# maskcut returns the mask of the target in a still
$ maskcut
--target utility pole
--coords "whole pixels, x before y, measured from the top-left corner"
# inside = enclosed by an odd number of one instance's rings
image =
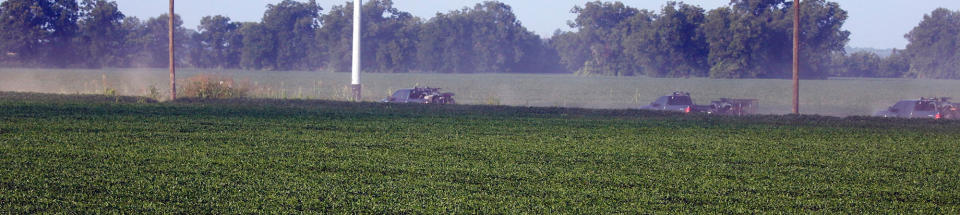
[[[360,82],[361,62],[361,32],[362,22],[361,18],[362,0],[354,0],[353,46],[352,59],[352,80],[351,85],[353,97],[354,101],[362,101],[362,93],[361,95],[362,86]]]
[[[169,0],[169,6],[168,27],[169,33],[169,69],[170,75],[171,101],[176,100],[176,86],[175,63],[175,58],[174,53],[175,49],[174,38],[175,33],[174,30],[174,0]]]
[[[793,48],[793,109],[793,114],[800,114],[799,105],[799,44],[800,46],[799,40],[800,32],[799,34],[800,18],[800,0],[794,0],[794,25]]]

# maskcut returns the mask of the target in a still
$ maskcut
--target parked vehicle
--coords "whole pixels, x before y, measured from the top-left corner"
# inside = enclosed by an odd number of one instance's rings
[[[649,110],[675,111],[689,113],[702,113],[728,115],[746,115],[755,113],[758,107],[758,100],[752,99],[734,99],[722,98],[716,101],[712,101],[710,105],[695,105],[689,93],[685,92],[674,92],[673,94],[660,97],[656,100],[648,105],[640,107],[640,109]]]
[[[397,90],[394,94],[381,101],[381,102],[392,103],[408,103],[431,104],[455,104],[455,100],[453,99],[454,93],[440,93],[440,88],[431,88],[427,87],[423,88],[416,87],[414,88]]]
[[[910,118],[948,119],[956,119],[960,118],[960,112],[955,104],[949,102],[950,98],[924,98],[922,97],[918,100],[903,100],[890,107],[885,110],[875,113],[874,116],[881,117]]]
[[[739,116],[748,115],[756,113],[759,105],[759,101],[755,99],[737,99],[721,98],[720,100],[711,102],[710,109],[708,110],[708,114],[734,115]]]
[[[648,105],[640,107],[640,109],[647,110],[651,110],[674,111],[690,113],[695,112],[704,112],[708,110],[710,106],[696,106],[693,102],[691,97],[689,93],[685,92],[674,92],[673,94],[659,97],[658,99]]]

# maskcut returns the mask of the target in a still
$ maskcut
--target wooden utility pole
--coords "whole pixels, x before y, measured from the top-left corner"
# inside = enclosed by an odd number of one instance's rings
[[[799,105],[799,45],[799,40],[800,32],[799,34],[800,18],[800,0],[794,0],[794,25],[793,48],[793,109],[793,114],[800,114]]]
[[[174,0],[169,0],[169,14],[168,18],[169,38],[169,67],[170,77],[171,101],[176,100],[176,86],[175,63],[175,58],[174,53],[175,49],[174,38],[175,34],[174,29]]]

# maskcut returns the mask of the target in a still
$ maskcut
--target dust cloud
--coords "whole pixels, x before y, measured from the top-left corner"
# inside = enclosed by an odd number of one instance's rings
[[[566,107],[608,109],[635,109],[647,104],[659,97],[677,91],[690,92],[695,103],[703,105],[720,98],[758,99],[760,114],[786,114],[792,110],[792,86],[790,80],[751,79],[711,79],[703,78],[671,79],[636,77],[584,77],[568,75],[462,74],[437,74],[410,73],[406,74],[363,74],[364,101],[379,101],[397,89],[416,87],[440,87],[442,91],[456,93],[455,99],[461,104],[522,106],[527,107]],[[801,81],[801,113],[835,116],[869,115],[886,108],[901,100],[923,97],[957,97],[952,93],[960,92],[960,81],[947,80],[885,79],[835,79]],[[0,69],[0,91],[32,92],[70,94],[102,94],[111,89],[120,95],[149,96],[152,87],[161,99],[167,97],[169,73],[164,69],[111,69],[95,70],[73,69]],[[249,96],[264,98],[343,100],[347,98],[344,86],[349,83],[349,73],[311,72],[266,72],[202,70],[178,69],[178,81],[181,86],[188,77],[203,74],[213,74],[230,77],[237,80],[249,80],[256,88]]]

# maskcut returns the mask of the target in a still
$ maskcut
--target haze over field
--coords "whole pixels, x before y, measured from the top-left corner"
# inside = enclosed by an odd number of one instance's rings
[[[845,25],[845,29],[852,31],[850,46],[857,47],[886,49],[891,48],[903,49],[908,42],[903,36],[919,23],[924,15],[939,7],[955,10],[960,9],[960,1],[952,0],[883,0],[875,1],[853,0],[834,0],[849,12],[850,17]],[[569,12],[572,7],[585,4],[588,0],[502,0],[512,6],[519,19],[523,24],[543,37],[550,37],[556,29],[571,30],[567,25],[567,21],[575,18],[577,15]],[[267,4],[276,4],[281,0],[204,0],[200,1],[178,1],[176,10],[185,18],[184,27],[196,29],[201,17],[209,15],[226,15],[237,21],[260,21]],[[470,6],[483,1],[477,0],[394,0],[395,7],[419,17],[426,18],[432,17],[437,13],[442,13]],[[157,16],[164,13],[167,1],[118,0],[120,9],[129,15],[144,18]],[[669,0],[638,0],[623,2],[629,6],[651,10],[658,10]],[[683,2],[700,6],[708,10],[726,5],[727,0],[690,0]],[[318,4],[327,10],[334,5],[344,4],[342,0],[318,0]]]
[[[720,98],[746,98],[759,99],[760,105],[759,112],[763,114],[789,114],[791,101],[789,80],[752,79],[708,79],[704,78],[674,79],[638,77],[582,77],[571,75],[473,74],[364,74],[364,101],[373,102],[385,98],[396,90],[416,86],[440,87],[445,92],[455,92],[457,104],[476,105],[493,105],[614,109],[636,109],[653,101],[658,97],[676,91],[689,91],[697,104],[707,104]],[[864,116],[882,110],[902,99],[915,99],[921,96],[960,97],[960,80],[867,79],[842,79],[838,80],[814,80],[802,82],[801,109],[803,113],[834,116]],[[42,70],[0,69],[0,91],[38,92],[68,94],[103,94],[105,89],[111,89],[121,95],[150,96],[150,87],[158,89],[161,99],[168,97],[167,76],[164,69],[92,70]],[[181,77],[215,74],[251,84],[249,96],[253,98],[298,99],[314,99],[344,101],[349,100],[349,89],[345,89],[349,81],[349,73],[303,72],[287,72],[265,73],[261,72],[182,69],[177,73]],[[180,86],[192,84],[186,78],[179,78]],[[181,91],[179,96],[194,96]]]

